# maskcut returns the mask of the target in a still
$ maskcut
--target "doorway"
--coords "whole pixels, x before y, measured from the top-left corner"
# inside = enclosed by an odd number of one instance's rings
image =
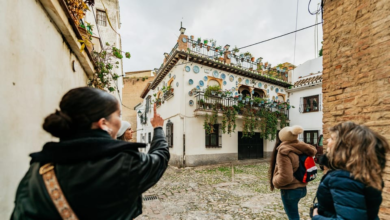
[[[263,158],[263,140],[264,139],[260,138],[260,133],[256,133],[250,138],[246,138],[248,137],[242,138],[243,134],[242,132],[238,132],[238,158],[239,160],[252,159],[259,159]]]

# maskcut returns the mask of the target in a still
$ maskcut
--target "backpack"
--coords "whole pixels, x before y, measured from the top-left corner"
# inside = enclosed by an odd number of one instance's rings
[[[314,161],[313,157],[311,157],[305,154],[300,154],[299,157],[299,165],[298,169],[294,172],[294,177],[298,180],[303,183],[307,183],[313,180],[317,177],[317,168]]]

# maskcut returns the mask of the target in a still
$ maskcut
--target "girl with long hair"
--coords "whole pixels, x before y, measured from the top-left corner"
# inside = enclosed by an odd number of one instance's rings
[[[378,219],[379,208],[382,201],[383,179],[384,170],[386,165],[386,154],[389,150],[389,145],[384,137],[364,126],[356,124],[352,122],[344,122],[330,128],[330,137],[327,144],[329,165],[331,169],[323,179],[318,188],[317,194],[318,202],[318,209],[313,210],[313,220],[347,219],[360,220],[374,220]]]
[[[270,187],[272,191],[276,188],[281,190],[281,196],[285,212],[290,220],[299,220],[298,204],[301,198],[305,197],[307,192],[306,187],[307,183],[301,182],[294,177],[294,172],[298,170],[299,166],[299,155],[304,154],[308,156],[314,156],[316,153],[314,146],[309,145],[298,140],[298,135],[302,133],[303,131],[302,127],[298,126],[294,126],[292,127],[286,127],[280,130],[272,155],[271,160],[269,173],[270,179]]]

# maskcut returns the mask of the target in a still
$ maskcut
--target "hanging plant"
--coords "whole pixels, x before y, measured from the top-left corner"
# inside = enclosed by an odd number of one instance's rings
[[[115,86],[111,81],[116,80],[120,77],[115,73],[113,71],[115,63],[115,68],[119,68],[119,61],[114,60],[123,58],[122,51],[116,47],[112,46],[108,43],[104,46],[100,52],[93,51],[92,57],[94,62],[96,66],[95,68],[96,72],[93,76],[93,78],[88,81],[88,86],[101,89],[102,90],[111,92],[115,91]]]
[[[236,125],[236,116],[237,112],[236,112],[234,107],[223,107],[223,113],[222,126],[222,130],[224,134],[226,133],[230,134],[230,133],[235,131]]]

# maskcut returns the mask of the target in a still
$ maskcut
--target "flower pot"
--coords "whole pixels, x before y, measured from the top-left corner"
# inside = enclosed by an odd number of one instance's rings
[[[204,47],[203,46],[203,43],[199,43],[200,48]]]
[[[192,35],[190,37],[192,41],[194,38],[194,36]]]
[[[256,57],[251,57],[251,61],[254,62],[255,58]]]
[[[215,91],[211,91],[211,94],[214,95],[215,95]]]
[[[242,97],[238,97],[238,100],[241,101],[242,101]]]
[[[192,44],[193,48],[197,47],[196,46],[196,44]]]
[[[220,61],[224,61],[224,58],[220,57],[217,59]]]
[[[218,97],[221,97],[223,95],[219,93],[218,92]]]
[[[245,99],[248,103],[249,99],[249,98],[245,98]]]
[[[210,49],[210,46],[207,46],[207,51],[211,50]]]

